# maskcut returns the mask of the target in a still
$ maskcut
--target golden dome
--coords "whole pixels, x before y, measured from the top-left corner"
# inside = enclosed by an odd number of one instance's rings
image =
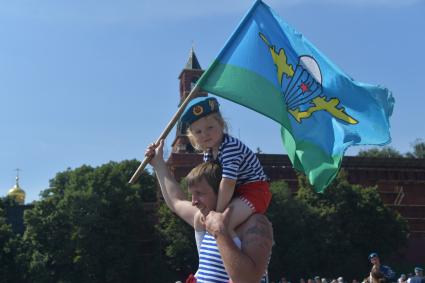
[[[22,205],[25,203],[25,198],[26,194],[24,190],[19,186],[19,176],[16,176],[16,184],[9,190],[8,195],[9,198],[13,198],[16,202]]]

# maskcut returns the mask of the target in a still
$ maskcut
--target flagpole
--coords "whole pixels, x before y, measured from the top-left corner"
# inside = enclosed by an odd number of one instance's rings
[[[182,113],[191,99],[197,94],[200,88],[197,83],[190,92],[189,94],[183,102],[168,124],[155,143],[157,145],[159,144],[160,140],[165,139],[180,117]],[[129,181],[129,184],[133,184],[135,183],[150,160],[152,158],[145,157]]]

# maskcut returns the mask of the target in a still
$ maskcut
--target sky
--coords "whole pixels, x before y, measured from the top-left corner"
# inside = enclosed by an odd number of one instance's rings
[[[26,203],[39,199],[40,192],[49,187],[49,180],[55,177],[56,173],[86,165],[99,166],[110,161],[120,161],[134,158],[141,160],[147,144],[157,139],[176,111],[179,102],[178,77],[187,61],[192,45],[203,69],[207,69],[252,4],[251,0],[220,0],[210,1],[188,0],[171,1],[161,0],[38,0],[0,1],[0,196],[4,196],[15,183],[16,168],[20,169],[20,185],[27,193]],[[391,123],[392,146],[403,153],[409,151],[413,142],[419,138],[425,139],[425,119],[421,118],[425,110],[424,72],[425,60],[423,54],[425,43],[425,0],[265,0],[281,17],[310,40],[320,50],[338,66],[357,81],[385,86],[391,90],[396,101]],[[241,106],[219,99],[223,115],[230,125],[230,133],[241,139],[252,149],[260,148],[264,153],[285,154],[280,137],[280,126],[273,121]],[[168,152],[175,135],[173,128],[165,144]],[[355,155],[361,147],[352,147],[345,155]]]

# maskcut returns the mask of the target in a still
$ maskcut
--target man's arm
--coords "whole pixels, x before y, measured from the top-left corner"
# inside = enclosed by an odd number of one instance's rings
[[[192,226],[194,226],[194,218],[197,211],[196,207],[192,206],[191,202],[188,201],[184,193],[181,189],[179,185],[170,171],[163,158],[163,148],[164,144],[162,139],[157,147],[154,145],[150,145],[147,149],[145,153],[145,157],[152,157],[150,163],[153,167],[155,171],[157,179],[160,185],[161,192],[168,207],[175,213],[185,221]]]
[[[236,230],[240,237],[242,244],[241,250],[238,248],[226,228],[228,221],[229,209],[226,209],[224,213],[217,213],[212,210],[206,218],[206,228],[216,239],[219,250],[226,270],[233,283],[250,283],[248,282],[258,283],[266,271],[273,243],[273,232],[271,224],[264,215],[254,214]]]

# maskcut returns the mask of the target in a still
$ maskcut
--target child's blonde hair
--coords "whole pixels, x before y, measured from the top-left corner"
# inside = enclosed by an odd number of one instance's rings
[[[211,118],[216,120],[222,128],[224,134],[228,132],[228,127],[226,122],[222,116],[220,112],[215,112],[213,113],[208,115],[203,118]],[[207,150],[203,148],[201,148],[199,144],[197,144],[192,132],[191,131],[191,126],[189,126],[186,131],[186,135],[187,135],[191,144],[195,149],[200,150]]]

